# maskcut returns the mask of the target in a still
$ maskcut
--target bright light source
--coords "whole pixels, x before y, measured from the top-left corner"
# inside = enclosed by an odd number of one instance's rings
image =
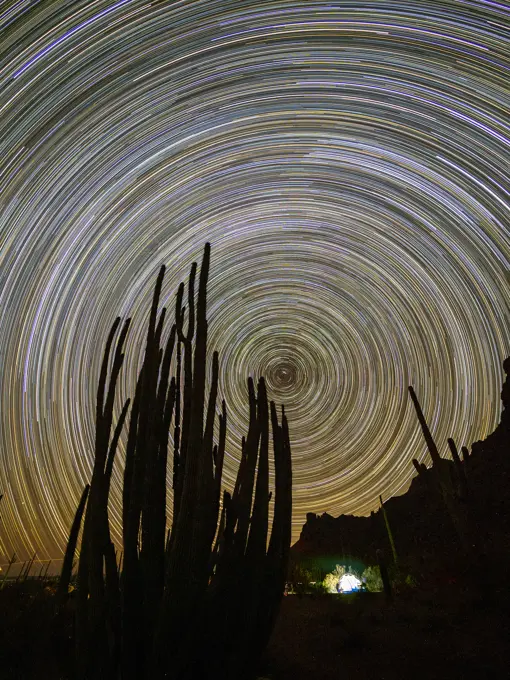
[[[340,579],[339,584],[340,588],[340,592],[346,593],[356,591],[361,588],[361,581],[357,577],[350,573],[345,573]]]

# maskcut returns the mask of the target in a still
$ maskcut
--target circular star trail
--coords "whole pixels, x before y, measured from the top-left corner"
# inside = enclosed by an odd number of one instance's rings
[[[464,446],[491,433],[499,419],[502,359],[510,353],[509,294],[510,11],[505,3],[469,0],[422,2],[289,2],[93,0],[49,3],[21,0],[0,5],[0,421],[1,561],[15,550],[22,559],[36,549],[40,558],[60,558],[77,501],[92,469],[95,393],[103,345],[115,315],[133,316],[117,402],[134,393],[154,279],[161,262],[168,266],[162,301],[172,307],[175,290],[208,240],[213,245],[209,295],[210,347],[220,352],[220,383],[229,413],[225,486],[232,487],[247,419],[246,377],[265,375],[271,399],[286,405],[290,425],[294,474],[294,540],[308,512],[369,513],[379,498],[404,492],[414,473],[411,458],[426,460],[425,446],[406,389],[412,383],[443,455],[449,435]],[[113,536],[119,544],[123,444],[113,477],[111,512]]]

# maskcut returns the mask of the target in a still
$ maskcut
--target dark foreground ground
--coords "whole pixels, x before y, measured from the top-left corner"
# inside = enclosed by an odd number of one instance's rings
[[[382,594],[302,596],[290,595],[284,598],[280,615],[259,674],[261,678],[273,680],[408,680],[502,679],[510,677],[510,597],[505,583],[495,588],[477,591],[455,586],[433,590],[415,589],[398,595],[392,604],[387,604]],[[72,680],[73,641],[72,636],[72,601],[66,616],[58,626],[51,622],[52,592],[27,583],[24,590],[6,588],[0,592],[0,680]]]
[[[481,594],[452,588],[426,592],[414,590],[395,598],[393,604],[387,605],[382,594],[315,596],[289,596],[284,598],[281,614],[268,649],[264,676],[273,680],[334,680],[338,678],[361,680],[396,680],[407,679],[450,680],[476,678],[480,680],[510,678],[510,599],[507,588]]]

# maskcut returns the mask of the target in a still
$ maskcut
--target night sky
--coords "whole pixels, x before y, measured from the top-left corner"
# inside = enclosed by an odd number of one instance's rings
[[[446,456],[446,438],[453,435],[459,447],[486,436],[499,421],[503,358],[510,353],[509,285],[510,13],[509,4],[485,1],[255,2],[205,0],[186,2],[20,0],[0,3],[0,493],[0,564],[15,549],[23,560],[36,549],[40,558],[60,558],[76,505],[92,468],[96,387],[102,351],[111,323],[118,314],[133,317],[116,405],[134,393],[153,285],[160,264],[168,265],[162,301],[172,307],[176,288],[209,240],[213,248],[209,292],[210,348],[220,352],[220,392],[227,401],[229,417],[225,487],[232,488],[247,420],[246,377],[265,375],[270,398],[286,405],[290,425],[294,474],[294,539],[298,538],[307,511],[364,514],[377,507],[377,499],[404,492],[414,474],[412,456],[427,462],[426,450],[406,388],[413,383],[441,452]],[[112,483],[111,519],[114,540],[120,545],[120,504],[124,449],[121,445]]]

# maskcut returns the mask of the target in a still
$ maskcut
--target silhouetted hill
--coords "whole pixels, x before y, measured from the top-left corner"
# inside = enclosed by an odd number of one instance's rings
[[[503,406],[501,420],[495,431],[484,440],[473,444],[471,454],[464,450],[464,459],[457,462],[444,459],[429,468],[422,467],[405,494],[389,499],[384,505],[391,528],[399,560],[408,569],[416,574],[441,569],[453,561],[458,561],[466,553],[444,501],[438,483],[438,472],[455,486],[455,480],[464,474],[467,482],[467,498],[456,485],[454,496],[456,510],[467,528],[468,543],[467,550],[478,555],[481,560],[485,557],[507,559],[510,549],[510,357],[503,364],[506,377],[501,395]],[[299,539],[290,551],[294,562],[314,564],[327,569],[342,558],[367,564],[376,564],[375,550],[383,547],[389,561],[392,555],[382,513],[380,509],[368,517],[345,515],[335,518],[326,513],[320,516],[309,512]]]

